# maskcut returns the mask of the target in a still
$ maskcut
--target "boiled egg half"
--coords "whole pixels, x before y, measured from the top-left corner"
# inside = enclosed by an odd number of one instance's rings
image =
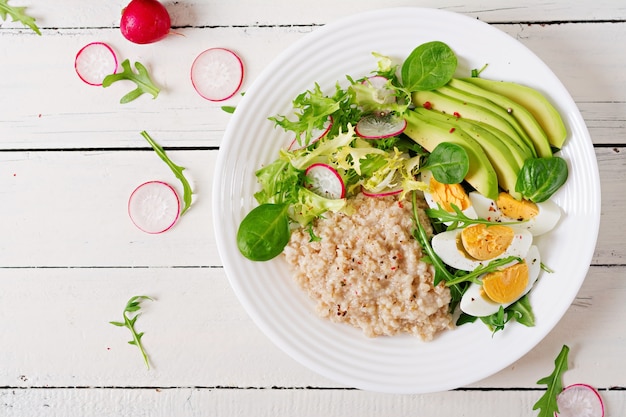
[[[472,271],[495,260],[513,256],[523,258],[527,253],[532,244],[533,236],[528,230],[520,229],[514,229],[508,226],[500,225],[473,224],[464,228],[450,230],[437,234],[432,238],[431,245],[433,249],[443,262],[454,268],[465,271]]]
[[[472,206],[472,202],[468,194],[460,184],[445,184],[440,182],[435,179],[431,172],[427,170],[421,173],[421,181],[428,185],[423,197],[430,208],[435,209],[441,208],[451,213],[454,213],[453,205],[457,207],[468,217],[473,219],[477,218],[477,214],[475,210]]]
[[[496,201],[487,198],[476,192],[470,192],[469,197],[476,213],[481,218],[494,222],[510,223],[515,222],[521,222],[510,227],[526,229],[531,232],[533,236],[538,236],[552,230],[558,222],[561,216],[561,209],[557,204],[550,200],[545,201],[541,203],[534,203],[527,200],[517,200],[509,194],[504,192],[500,193]]]
[[[541,263],[538,247],[532,245],[522,263],[515,263],[500,270],[481,276],[482,284],[471,283],[463,295],[460,304],[460,310],[469,315],[477,317],[484,317],[497,313],[501,307],[506,308],[530,291],[540,275]]]

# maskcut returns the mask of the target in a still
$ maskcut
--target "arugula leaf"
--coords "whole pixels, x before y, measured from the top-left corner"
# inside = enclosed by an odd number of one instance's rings
[[[514,303],[509,306],[506,310],[512,314],[517,322],[528,327],[533,327],[535,324],[535,317],[529,300],[528,293]]]
[[[135,62],[136,73],[131,69],[130,62],[127,58],[121,64],[123,70],[122,72],[108,75],[104,78],[102,85],[104,88],[108,87],[113,83],[122,80],[128,80],[134,82],[138,87],[126,94],[120,101],[121,104],[125,104],[136,99],[145,93],[152,95],[154,100],[158,95],[160,90],[151,79],[147,69],[144,65],[139,62]]]
[[[35,23],[36,19],[30,16],[25,13],[26,7],[12,6],[8,5],[8,0],[0,0],[0,18],[6,21],[7,15],[11,17],[13,22],[20,22],[31,29],[36,33],[41,36],[41,32],[39,28]]]
[[[111,321],[108,323],[120,327],[125,327],[129,329],[132,335],[132,340],[127,343],[138,347],[143,358],[147,368],[150,369],[149,361],[141,340],[145,332],[137,333],[134,327],[136,321],[140,314],[136,312],[140,311],[140,302],[143,300],[148,300],[152,301],[153,299],[147,296],[141,296],[135,296],[129,299],[123,312],[123,322]],[[135,315],[130,317],[127,313],[136,313]]]
[[[184,206],[181,212],[181,216],[190,208],[192,201],[192,196],[193,192],[190,184],[182,172],[186,169],[185,168],[177,165],[167,156],[163,148],[152,139],[146,131],[142,131],[141,134],[148,142],[157,154],[170,168],[174,174],[180,181],[183,187],[183,198]]]
[[[501,305],[498,312],[489,316],[481,317],[480,318],[492,331],[492,337],[496,332],[504,330],[505,325],[514,317],[506,313],[504,308]]]
[[[555,367],[553,373],[537,381],[537,384],[543,384],[547,385],[547,390],[539,400],[533,405],[533,410],[540,410],[537,417],[553,417],[558,410],[557,397],[559,393],[563,390],[562,379],[562,375],[568,368],[568,359],[569,347],[564,344],[559,354],[555,360]]]

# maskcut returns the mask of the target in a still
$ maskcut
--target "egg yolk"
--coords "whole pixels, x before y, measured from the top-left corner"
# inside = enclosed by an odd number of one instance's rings
[[[502,225],[493,225],[477,224],[464,228],[460,234],[461,245],[465,252],[476,260],[489,260],[501,255],[510,245],[513,240],[515,233],[510,227]]]
[[[489,273],[484,276],[482,282],[482,289],[485,295],[494,302],[504,304],[511,303],[520,297],[528,284],[529,278],[528,267],[526,263],[518,263],[499,271]]]
[[[509,218],[518,220],[519,221],[529,220],[538,215],[539,211],[538,206],[533,202],[526,200],[518,200],[507,193],[503,192],[499,194],[496,204],[502,213]]]
[[[446,184],[438,182],[433,176],[430,180],[430,192],[435,202],[442,206],[442,208],[449,212],[455,212],[451,205],[454,205],[462,211],[471,206],[471,202],[468,195],[460,184]]]

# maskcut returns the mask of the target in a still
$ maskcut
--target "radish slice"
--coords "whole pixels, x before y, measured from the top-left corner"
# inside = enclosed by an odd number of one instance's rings
[[[356,134],[365,139],[382,139],[399,135],[405,130],[407,123],[405,119],[391,115],[384,115],[382,116],[371,114],[361,118],[355,127]]]
[[[131,195],[128,204],[128,212],[132,221],[138,228],[147,233],[156,234],[164,232],[171,228],[179,218],[180,212],[180,201],[177,193],[172,186],[164,182],[158,181],[149,181],[138,186]]]
[[[339,199],[345,197],[345,184],[339,173],[332,167],[326,164],[320,163],[315,163],[307,168],[305,172],[307,179],[306,187],[315,193],[323,197],[331,199]]]
[[[376,198],[391,196],[400,194],[403,190],[404,189],[400,187],[387,190],[379,192],[375,192],[369,191],[363,187],[362,188],[362,193],[366,196]]]
[[[379,75],[370,77],[363,81],[362,84],[368,84],[372,87],[378,90],[377,95],[381,103],[386,104],[390,104],[396,102],[396,97],[394,93],[391,89],[386,86],[389,80],[385,77]]]
[[[75,58],[75,70],[82,81],[90,85],[97,86],[101,86],[104,78],[108,75],[116,73],[118,68],[118,60],[116,55],[110,46],[102,42],[93,42],[80,49]]]
[[[222,48],[212,48],[204,51],[197,56],[192,65],[191,70],[191,82],[198,94],[204,98],[211,101],[223,101],[233,96],[238,91],[242,84],[244,75],[244,69],[242,60],[233,51]]]
[[[333,118],[329,115],[327,120],[321,129],[315,129],[312,131],[310,143],[309,144],[301,143],[295,137],[291,142],[288,148],[289,151],[294,151],[302,149],[309,146],[318,141],[322,138],[327,135],[331,128],[333,123]]]
[[[555,416],[560,417],[604,417],[604,405],[599,393],[592,387],[586,384],[574,384],[565,388],[557,397],[557,404],[559,411]]]

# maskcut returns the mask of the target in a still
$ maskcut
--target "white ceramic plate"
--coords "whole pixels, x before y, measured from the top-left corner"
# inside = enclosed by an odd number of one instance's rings
[[[273,342],[299,362],[324,376],[344,385],[372,391],[396,393],[423,393],[447,390],[473,383],[502,370],[527,353],[547,335],[564,314],[574,299],[586,275],[596,243],[600,213],[600,191],[597,164],[589,134],[577,107],[560,81],[540,59],[512,37],[476,19],[440,10],[413,8],[392,8],[358,14],[331,23],[307,35],[282,53],[249,88],[229,123],[219,154],[214,185],[214,222],[219,250],[225,269],[235,293],[252,319]],[[552,100],[563,116],[570,134],[561,154],[570,164],[570,178],[554,199],[566,213],[553,233],[538,240],[544,263],[556,272],[539,281],[531,296],[537,324],[531,329],[515,323],[494,337],[482,323],[476,323],[445,332],[430,343],[409,336],[366,338],[359,330],[317,318],[313,304],[291,279],[286,263],[280,258],[264,263],[250,262],[239,254],[236,244],[236,234],[240,221],[256,205],[252,194],[258,189],[254,173],[260,167],[276,158],[278,149],[289,140],[281,129],[276,129],[267,117],[279,114],[291,114],[291,101],[300,93],[312,88],[317,81],[324,90],[332,92],[336,81],[344,82],[347,74],[356,79],[376,69],[376,60],[371,53],[375,51],[391,57],[399,63],[419,44],[438,39],[451,46],[459,58],[459,74],[468,76],[470,70],[489,64],[482,77],[520,82],[539,89]]]

